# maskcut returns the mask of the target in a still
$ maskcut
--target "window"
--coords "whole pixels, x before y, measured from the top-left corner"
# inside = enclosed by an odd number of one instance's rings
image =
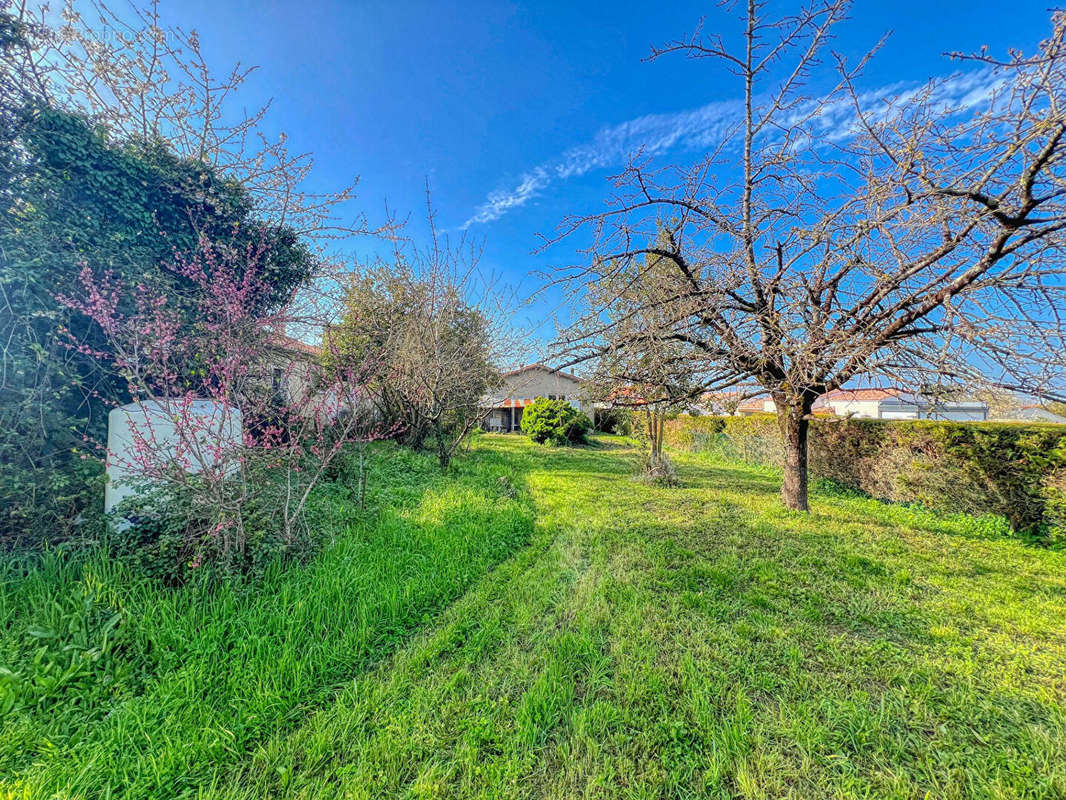
[[[557,399],[555,395],[551,394],[549,394],[548,397],[548,399],[553,401]]]
[[[283,372],[282,368],[276,367],[273,370],[272,382],[273,386],[273,391],[277,393],[281,393],[283,382]]]

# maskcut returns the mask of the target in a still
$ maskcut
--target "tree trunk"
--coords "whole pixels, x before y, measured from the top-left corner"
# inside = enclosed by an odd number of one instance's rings
[[[661,462],[663,458],[663,438],[666,433],[666,413],[660,410],[659,415],[659,424],[656,429],[656,454]]]
[[[452,452],[448,444],[443,427],[439,422],[434,422],[434,436],[436,441],[439,466],[442,471],[447,469],[450,464]]]
[[[808,438],[811,401],[804,398],[794,398],[780,399],[775,397],[779,427],[781,431],[784,449],[783,480],[781,491],[782,502],[789,509],[800,511],[808,511]]]

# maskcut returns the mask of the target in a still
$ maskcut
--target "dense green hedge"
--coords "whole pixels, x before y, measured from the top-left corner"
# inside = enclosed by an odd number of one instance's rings
[[[1014,528],[1050,542],[1066,543],[1066,426],[1049,424],[983,423],[818,419],[811,425],[810,462],[812,477],[829,479],[886,500],[916,502],[930,507],[969,513],[996,513],[1005,516]],[[683,449],[706,452],[747,462],[779,466],[782,460],[782,448],[775,416],[767,414],[748,417],[677,417],[667,423],[666,444]]]

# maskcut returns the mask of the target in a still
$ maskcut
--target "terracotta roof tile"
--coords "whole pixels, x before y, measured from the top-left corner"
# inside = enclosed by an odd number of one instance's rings
[[[317,346],[309,344],[301,340],[282,334],[274,334],[273,339],[273,344],[281,349],[303,353],[309,355],[317,356],[321,354],[321,348]]]
[[[836,389],[823,395],[819,399],[825,401],[862,401],[881,400],[901,397],[908,394],[904,389],[888,387],[890,388]]]

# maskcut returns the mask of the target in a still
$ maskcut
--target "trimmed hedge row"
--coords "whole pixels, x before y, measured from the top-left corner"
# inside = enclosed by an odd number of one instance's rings
[[[1066,543],[1066,426],[1049,424],[987,423],[818,419],[811,422],[810,463],[811,477],[827,479],[885,500],[918,503],[932,508],[970,513],[997,513],[1007,518],[1014,529],[1051,543]],[[781,466],[783,451],[775,415],[766,414],[747,417],[677,417],[667,422],[666,444],[682,449],[709,453],[750,463]]]

